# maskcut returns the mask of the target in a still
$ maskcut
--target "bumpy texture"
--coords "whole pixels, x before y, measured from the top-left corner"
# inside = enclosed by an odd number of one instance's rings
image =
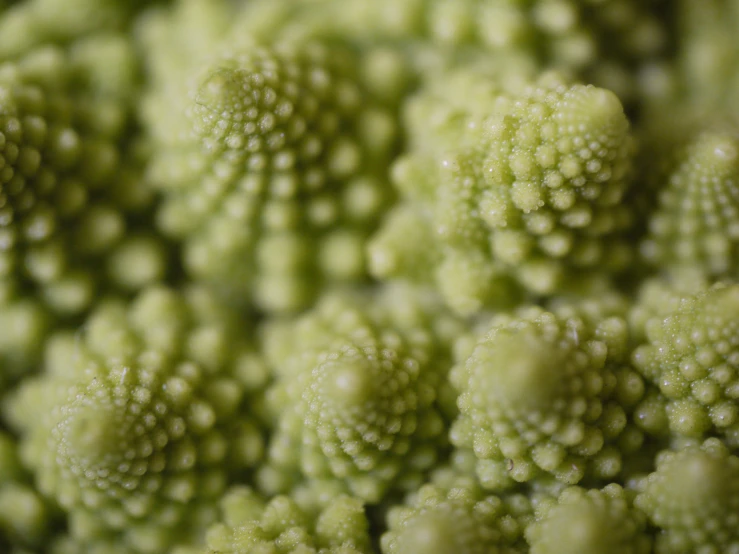
[[[629,126],[618,99],[611,92],[590,86],[568,85],[552,75],[516,93],[505,92],[481,70],[476,76],[471,67],[466,73],[467,90],[476,91],[468,105],[458,101],[466,97],[457,78],[420,93],[407,108],[412,151],[395,164],[393,175],[407,199],[400,213],[422,213],[437,252],[426,273],[432,275],[448,302],[460,312],[470,313],[509,296],[507,283],[512,281],[525,290],[544,295],[559,292],[581,274],[594,270],[601,274],[623,270],[633,255],[626,233],[633,225],[631,209],[622,203],[630,186],[631,144]],[[403,216],[389,220],[370,246],[371,268],[378,277],[406,276],[397,260],[404,255]]]
[[[184,242],[184,262],[188,272],[200,279],[208,280],[267,311],[287,312],[306,307],[326,284],[365,279],[364,243],[392,196],[383,173],[396,144],[396,124],[390,108],[370,93],[361,80],[363,58],[342,44],[309,40],[277,40],[266,45],[251,44],[211,60],[200,73],[193,67],[195,77],[186,111],[193,127],[178,142],[162,149],[152,160],[149,175],[166,197],[158,218],[161,229]]]
[[[531,517],[531,507],[527,498],[518,495],[502,498],[485,493],[473,479],[459,476],[448,470],[436,471],[433,482],[424,485],[410,495],[406,503],[392,507],[387,514],[388,531],[380,538],[382,554],[403,554],[413,552],[432,554],[456,553],[461,554],[518,554],[526,552],[523,536],[523,530]]]
[[[737,239],[739,0],[0,0],[0,552],[10,554],[544,554],[739,554],[739,412],[735,342],[739,309]]]
[[[472,0],[407,0],[401,3],[390,0],[367,2],[360,0],[335,0],[315,3],[301,17],[314,25],[313,19],[322,21],[324,28],[339,26],[346,33],[367,41],[412,41],[447,55],[464,53],[473,48],[491,57],[515,51],[526,55],[541,67],[566,70],[599,85],[614,89],[622,98],[633,99],[641,87],[640,72],[659,59],[669,46],[667,15],[674,9],[669,2],[661,0]],[[419,56],[418,64],[422,67],[425,57]],[[337,21],[327,21],[328,13]]]
[[[497,315],[486,333],[481,335],[474,345],[463,350],[461,359],[452,371],[451,381],[459,391],[458,405],[461,413],[450,433],[451,440],[458,447],[473,449],[478,458],[477,473],[485,488],[496,489],[512,486],[511,480],[527,482],[543,474],[551,474],[558,480],[571,484],[579,483],[586,475],[606,479],[613,478],[621,469],[623,455],[636,450],[641,446],[642,436],[630,425],[626,410],[640,400],[645,388],[633,370],[613,363],[624,355],[626,325],[613,325],[614,321],[607,319],[598,324],[588,323],[579,318],[562,318],[536,307],[520,310],[515,316]],[[608,356],[611,347],[617,354]]]
[[[633,508],[630,496],[620,485],[612,484],[601,490],[574,487],[564,490],[555,501],[543,502],[537,505],[537,521],[526,529],[526,538],[531,547],[530,554],[649,554],[651,550],[651,539],[646,530],[646,516]]]
[[[678,308],[662,317],[656,317],[648,321],[646,328],[647,341],[633,352],[633,363],[643,376],[656,385],[666,400],[667,416],[671,433],[700,437],[710,432],[718,432],[732,445],[739,444],[739,411],[735,400],[739,397],[739,385],[736,378],[736,369],[739,362],[736,346],[738,333],[739,287],[735,285],[717,285],[706,291],[683,298]]]
[[[137,64],[131,44],[122,36],[108,35],[78,41],[72,48],[41,47],[0,66],[0,161],[0,298],[2,326],[9,330],[0,341],[0,355],[11,377],[36,361],[49,321],[74,317],[87,310],[97,295],[108,289],[131,290],[162,278],[167,272],[166,254],[161,240],[146,233],[147,225],[136,218],[147,212],[154,196],[141,178],[139,154],[130,140],[130,103],[137,85]]]
[[[664,451],[657,458],[657,469],[647,477],[641,491],[635,500],[636,506],[648,515],[651,523],[661,531],[657,536],[655,547],[657,554],[683,554],[698,552],[711,554],[739,552],[739,458],[730,454],[726,447],[716,439],[709,439],[699,446],[691,445],[679,451]]]
[[[446,441],[446,424],[443,406],[445,378],[449,365],[449,342],[459,325],[436,304],[417,291],[406,289],[393,289],[375,297],[367,298],[333,295],[322,300],[317,307],[293,324],[273,331],[266,357],[279,375],[277,382],[268,393],[271,405],[280,413],[277,430],[272,437],[269,461],[272,470],[284,473],[299,470],[312,479],[329,477],[344,482],[354,494],[370,502],[378,502],[390,488],[413,489],[423,481],[424,472],[437,463]]]
[[[314,511],[304,509],[288,496],[277,496],[266,502],[247,487],[237,486],[228,491],[221,500],[222,521],[209,528],[207,535],[207,548],[203,551],[212,554],[270,553],[275,554],[367,554],[371,552],[368,521],[361,501],[346,495],[342,495],[332,498],[330,503]]]
[[[232,473],[253,466],[261,457],[263,448],[260,430],[249,407],[249,395],[261,386],[267,375],[242,334],[243,322],[204,291],[195,288],[179,293],[163,288],[152,288],[142,293],[128,309],[116,301],[104,305],[96,311],[78,336],[60,334],[49,343],[45,375],[26,382],[16,395],[9,414],[15,426],[25,434],[20,447],[24,462],[33,470],[39,490],[55,500],[69,513],[71,538],[85,544],[118,532],[119,539],[131,552],[161,552],[182,536],[196,537],[214,516],[214,507]],[[47,406],[41,418],[32,407]]]
[[[664,183],[659,189],[659,200],[656,209],[649,217],[649,233],[641,247],[643,257],[652,265],[663,269],[677,266],[700,268],[710,277],[735,276],[739,273],[739,196],[736,191],[736,183],[739,178],[739,135],[734,129],[710,131],[706,130],[696,134],[674,157],[676,163],[663,177]]]

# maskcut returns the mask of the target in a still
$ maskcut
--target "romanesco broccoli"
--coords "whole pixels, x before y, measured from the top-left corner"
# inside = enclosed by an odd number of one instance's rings
[[[0,0],[0,552],[11,554],[739,554],[739,71],[738,0],[30,0]]]

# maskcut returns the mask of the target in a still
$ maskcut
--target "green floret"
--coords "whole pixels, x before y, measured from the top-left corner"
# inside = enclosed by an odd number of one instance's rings
[[[659,189],[657,207],[649,216],[649,232],[641,247],[642,255],[650,265],[664,269],[677,266],[699,268],[711,277],[734,276],[739,274],[739,196],[736,191],[736,183],[739,178],[739,136],[734,129],[721,130],[704,130],[695,134],[674,156],[675,162],[662,178],[664,182]]]
[[[571,487],[562,492],[556,501],[539,503],[536,510],[536,522],[526,529],[526,538],[531,547],[530,554],[649,554],[651,550],[651,538],[646,531],[646,516],[632,506],[631,495],[617,484],[611,484],[601,490],[595,489],[588,490],[578,487]]]
[[[365,278],[363,244],[392,196],[383,174],[394,147],[397,132],[392,112],[369,93],[360,76],[363,59],[341,45],[310,40],[293,43],[279,40],[270,46],[255,45],[223,56],[210,64],[193,88],[188,112],[193,130],[179,145],[158,151],[153,160],[150,175],[166,196],[158,219],[163,232],[184,241],[184,264],[192,275],[215,283],[268,311],[292,311],[306,306],[325,285]]]
[[[210,521],[229,478],[255,465],[263,453],[261,432],[250,399],[267,378],[244,333],[244,322],[205,291],[192,287],[179,293],[163,288],[150,288],[141,293],[129,308],[116,301],[99,307],[76,336],[61,333],[48,343],[46,373],[23,384],[11,403],[9,418],[22,433],[21,444],[23,460],[33,471],[39,490],[59,503],[69,516],[71,539],[90,545],[115,533],[131,552],[161,552],[184,536],[196,539]],[[40,414],[36,406],[45,406]]]
[[[309,478],[332,478],[346,484],[353,494],[372,503],[380,501],[389,489],[412,490],[423,481],[424,472],[436,465],[446,444],[446,415],[450,394],[445,392],[451,337],[459,332],[458,325],[439,305],[413,290],[396,289],[374,296],[353,298],[336,294],[322,300],[315,309],[291,324],[274,329],[268,342],[267,357],[278,374],[278,381],[267,394],[279,418],[270,446],[269,471],[285,474],[299,470]],[[269,480],[260,478],[262,485],[269,487]]]
[[[233,487],[224,496],[221,503],[223,521],[215,524],[207,530],[207,554],[239,554],[247,552],[257,554],[367,554],[371,553],[368,521],[361,501],[346,495],[338,496],[317,512],[306,511],[287,496],[277,496],[266,502],[247,487]]]
[[[664,451],[657,456],[657,470],[647,477],[635,501],[636,506],[647,514],[651,523],[661,531],[657,536],[654,550],[658,554],[684,554],[699,552],[708,554],[731,553],[739,551],[739,458],[730,454],[726,447],[716,438],[707,440],[700,446],[692,445],[678,451]]]
[[[469,107],[458,107],[458,99],[466,96],[454,86],[420,93],[408,106],[411,139],[417,137],[410,153],[397,162],[393,174],[411,209],[425,215],[428,236],[435,237],[436,260],[427,270],[449,303],[460,312],[471,313],[506,296],[511,280],[524,290],[546,295],[557,293],[582,274],[607,274],[625,269],[633,252],[626,233],[633,226],[633,210],[623,200],[630,186],[632,142],[620,102],[611,92],[589,86],[567,85],[557,78],[545,78],[515,94],[503,91],[482,72],[478,73],[478,88],[488,93],[474,95]],[[403,277],[403,265],[392,263],[404,254],[402,228],[385,227],[370,246],[371,269],[379,277]],[[397,225],[397,219],[390,219],[386,225]]]
[[[739,384],[736,377],[736,370],[739,359],[736,344],[739,333],[739,285],[716,285],[710,289],[682,299],[678,308],[668,314],[650,319],[646,326],[647,341],[633,352],[633,363],[643,376],[656,385],[667,402],[666,408],[670,432],[700,438],[707,433],[719,432],[731,445],[739,444],[739,411],[736,400],[739,396]]]
[[[0,64],[0,304],[0,318],[11,330],[0,341],[0,358],[6,366],[4,374],[14,376],[35,362],[48,325],[56,319],[67,320],[84,312],[104,289],[131,290],[162,278],[167,270],[167,256],[161,239],[147,234],[144,216],[154,198],[141,177],[140,151],[130,142],[131,104],[137,87],[138,67],[130,42],[120,35],[104,35],[78,41],[66,51],[52,46],[35,49],[16,61]]]
[[[425,484],[411,494],[405,503],[391,507],[387,516],[388,530],[381,536],[380,543],[383,554],[403,554],[413,552],[428,554],[456,553],[461,554],[521,554],[527,551],[523,539],[523,531],[531,516],[531,505],[523,494],[502,498],[485,493],[474,480],[456,475],[452,472],[442,470],[437,472],[432,483]]]
[[[626,325],[617,318],[609,318],[595,324],[576,317],[566,318],[533,307],[520,310],[515,316],[497,315],[487,332],[480,337],[473,346],[460,350],[461,360],[451,373],[451,381],[459,391],[458,405],[461,413],[451,430],[450,437],[456,446],[473,450],[478,459],[476,471],[486,488],[497,489],[511,486],[512,481],[525,482],[550,475],[566,483],[575,484],[587,476],[603,479],[613,478],[620,472],[624,455],[640,448],[643,436],[629,422],[629,410],[640,400],[644,390],[643,384],[634,371],[619,364],[626,350]]]

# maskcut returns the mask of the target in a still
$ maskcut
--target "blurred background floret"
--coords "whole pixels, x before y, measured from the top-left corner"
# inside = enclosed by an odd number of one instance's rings
[[[168,248],[147,219],[155,196],[142,177],[145,150],[135,137],[132,107],[139,81],[138,62],[130,41],[121,35],[109,34],[81,39],[68,48],[51,45],[38,46],[0,65],[2,169],[0,186],[0,318],[8,330],[0,342],[3,380],[11,381],[37,361],[50,325],[76,324],[100,295],[110,292],[128,294],[145,285],[161,280],[169,273]]]
[[[160,144],[147,173],[165,198],[157,219],[161,231],[183,242],[183,265],[194,278],[211,282],[236,302],[252,303],[265,312],[293,312],[309,305],[324,288],[337,284],[367,281],[363,245],[394,195],[386,179],[387,166],[399,143],[394,100],[373,91],[373,82],[382,82],[387,75],[367,68],[374,59],[341,40],[276,35],[262,41],[247,34],[252,23],[244,16],[244,28],[237,22],[230,31],[237,37],[200,65],[191,62],[179,100],[170,101],[168,87],[149,90],[144,121]],[[171,27],[153,20],[144,35],[151,41],[164,41]],[[172,117],[191,122],[189,128],[175,134],[168,123]],[[166,81],[171,69],[161,68]],[[173,106],[182,108],[181,113],[172,114]]]

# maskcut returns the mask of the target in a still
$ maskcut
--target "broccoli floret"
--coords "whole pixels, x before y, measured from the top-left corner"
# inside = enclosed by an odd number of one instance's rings
[[[523,531],[533,515],[530,501],[523,495],[500,497],[486,493],[473,478],[461,476],[454,471],[442,470],[436,472],[432,482],[425,484],[411,494],[404,504],[390,508],[387,517],[388,531],[380,537],[382,554],[403,554],[409,552],[423,552],[429,554],[438,554],[454,552],[461,554],[479,554],[490,552],[505,554],[524,553],[526,549],[523,539]]]
[[[646,478],[634,503],[648,515],[650,522],[660,530],[655,542],[655,551],[659,554],[678,554],[694,552],[735,552],[739,547],[739,534],[737,524],[739,509],[739,458],[730,454],[727,448],[716,438],[707,440],[701,445],[692,445],[677,451],[664,451],[657,456],[657,469]]]
[[[309,3],[312,9],[306,14],[301,12],[301,19],[322,19],[323,28],[340,26],[345,33],[369,42],[382,41],[421,44],[425,47],[462,57],[472,49],[483,52],[489,57],[513,51],[523,53],[542,67],[572,71],[591,82],[614,89],[621,97],[633,99],[640,88],[639,73],[662,58],[669,45],[667,13],[673,11],[671,4],[662,0],[640,2],[636,0],[431,0],[380,0],[373,2],[362,0],[334,0]],[[422,68],[428,57],[415,51],[410,54]]]
[[[277,496],[266,502],[248,488],[241,486],[229,490],[224,496],[221,505],[223,521],[208,528],[205,551],[209,554],[239,554],[245,552],[284,554],[367,554],[371,553],[368,521],[365,515],[363,503],[358,499],[345,495],[338,496],[320,510],[313,512],[303,509],[293,500],[286,496]]]
[[[651,552],[652,541],[646,530],[646,515],[633,508],[633,495],[616,484],[611,484],[601,490],[572,487],[563,491],[555,501],[541,502],[536,509],[536,522],[526,529],[526,537],[531,547],[530,554],[647,554]]]
[[[455,106],[464,95],[455,85],[439,92],[432,88],[427,99],[422,91],[409,107],[411,137],[417,137],[417,151],[405,156],[395,165],[394,176],[402,191],[410,190],[408,204],[423,213],[438,252],[425,274],[431,274],[450,305],[462,313],[472,313],[506,295],[511,280],[525,290],[544,295],[559,292],[577,273],[623,271],[633,254],[626,232],[633,226],[632,210],[622,201],[629,188],[632,145],[629,126],[618,99],[610,92],[590,86],[568,85],[556,78],[544,79],[516,94],[505,94],[481,72],[483,94],[475,94],[469,108]],[[370,267],[379,278],[402,277],[402,265],[392,263],[404,254],[400,227],[383,229],[370,246]],[[403,217],[389,220],[388,226],[404,221]]]
[[[565,483],[576,484],[587,476],[603,479],[614,478],[621,469],[623,456],[639,449],[643,437],[629,422],[628,412],[641,398],[645,388],[635,372],[616,363],[625,350],[626,326],[617,320],[607,319],[596,325],[577,318],[562,318],[536,307],[521,310],[516,316],[497,315],[489,328],[464,355],[452,371],[451,380],[459,391],[458,405],[461,413],[450,432],[451,441],[458,447],[473,449],[478,459],[477,475],[488,489],[510,488],[514,481],[526,482],[548,473]]]
[[[378,503],[390,488],[411,490],[423,481],[424,472],[438,462],[446,444],[446,415],[443,389],[448,366],[450,338],[459,325],[435,303],[409,289],[393,289],[381,296],[368,298],[333,295],[324,299],[310,312],[293,323],[273,329],[266,354],[279,378],[267,395],[278,414],[278,423],[269,448],[270,469],[284,472],[299,471],[311,478],[332,478],[346,483],[353,494],[372,503]]]
[[[215,504],[231,477],[258,463],[263,451],[261,429],[249,400],[267,378],[265,371],[242,332],[243,321],[204,290],[193,288],[179,292],[156,287],[144,290],[129,307],[115,301],[100,306],[77,335],[61,334],[50,341],[45,374],[25,382],[11,403],[10,419],[23,434],[20,445],[24,462],[33,470],[39,491],[52,498],[69,514],[72,540],[92,544],[116,532],[131,552],[161,552],[183,536],[196,537],[211,520]],[[47,407],[40,417],[34,406]]]
[[[326,284],[361,280],[365,277],[363,245],[392,196],[383,174],[397,134],[393,113],[366,90],[359,75],[362,59],[339,44],[279,41],[272,45],[256,46],[228,54],[210,64],[193,89],[188,111],[193,127],[187,140],[154,156],[149,175],[165,194],[165,203],[159,214],[160,227],[167,233],[184,241],[184,264],[192,275],[232,290],[235,297],[252,301],[266,311],[293,311],[306,306]]]
[[[131,104],[138,85],[138,65],[130,41],[119,35],[101,35],[80,40],[67,49],[51,46],[40,47],[0,66],[0,152],[3,166],[0,178],[0,317],[7,331],[0,342],[0,357],[7,368],[3,373],[11,380],[36,363],[48,325],[72,320],[89,309],[96,296],[108,290],[128,291],[162,279],[168,271],[167,250],[160,238],[147,232],[154,227],[143,219],[153,202],[153,193],[142,178],[141,154],[132,140]]]
[[[679,309],[680,305],[685,298],[707,290],[710,286],[710,282],[702,268],[675,268],[662,275],[645,279],[641,282],[629,309],[628,320],[633,342],[637,344],[645,342],[647,325],[650,319],[658,317],[663,317]]]
[[[739,427],[734,346],[739,309],[735,183],[739,177],[736,0],[14,0],[0,0],[0,552],[15,554],[398,554],[409,552],[476,554],[739,553],[738,459]]]
[[[735,349],[738,320],[736,315],[739,308],[739,288],[735,285],[717,285],[709,290],[683,298],[676,311],[648,320],[646,327],[647,341],[633,352],[633,364],[644,377],[656,385],[665,399],[670,432],[699,438],[710,432],[718,432],[731,444],[735,445],[739,439],[739,411],[736,400],[739,396],[739,387],[735,377],[737,363]]]
[[[700,268],[710,277],[735,276],[739,271],[739,202],[735,190],[735,184],[739,175],[739,136],[731,129],[714,131],[708,130],[698,133],[675,155],[675,165],[663,177],[664,183],[659,189],[657,207],[648,219],[649,233],[641,247],[642,255],[650,265],[664,269],[672,267]]]
[[[739,46],[736,40],[735,32],[739,18],[739,4],[734,0],[708,0],[699,4],[685,0],[674,1],[676,57],[668,64],[668,78],[667,95],[683,104],[680,109],[697,109],[704,117],[717,110],[735,111],[739,105],[735,100],[739,84],[739,75],[736,70],[736,63],[739,58]]]

